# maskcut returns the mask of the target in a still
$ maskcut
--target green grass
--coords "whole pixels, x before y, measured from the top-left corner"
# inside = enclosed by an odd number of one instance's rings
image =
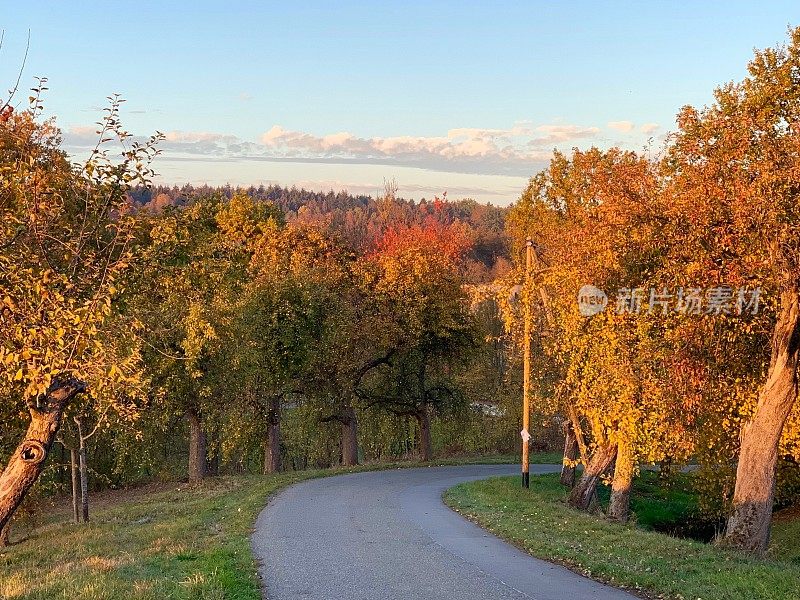
[[[655,471],[643,471],[634,481],[634,490],[631,500],[631,506],[634,522],[640,527],[678,537],[695,539],[705,542],[711,541],[723,529],[724,521],[717,521],[702,514],[698,504],[698,496],[693,485],[693,473],[675,473],[666,481],[661,480]],[[601,486],[598,493],[602,505],[606,508],[610,495],[610,489],[606,486]],[[560,486],[554,492],[562,493]]]
[[[253,522],[269,494],[290,483],[319,475],[318,471],[268,477],[246,476],[213,478],[198,486],[175,485],[169,490],[134,494],[132,499],[95,508],[90,523],[78,526],[57,521],[35,531],[31,538],[0,553],[0,599],[40,599],[69,598],[90,600],[188,598],[260,599],[257,576],[249,546],[248,536]]]
[[[773,552],[783,560],[790,562],[798,568],[800,568],[800,505],[796,507],[784,510],[778,513],[773,521],[772,540],[772,546]]]
[[[654,476],[646,475],[643,498],[631,504],[638,511],[638,525],[623,526],[609,522],[602,517],[573,511],[564,504],[565,490],[558,484],[558,475],[532,476],[530,490],[520,489],[518,478],[503,477],[458,485],[445,493],[446,503],[469,518],[535,556],[563,564],[585,575],[636,591],[645,596],[689,599],[800,600],[800,564],[798,560],[800,521],[776,519],[772,558],[764,560],[752,559],[693,540],[673,537],[645,529],[666,518],[676,518],[693,513],[693,497],[682,484],[670,492],[647,491],[654,483]],[[676,506],[658,507],[658,495],[664,493],[676,499]]]
[[[249,537],[255,519],[271,494],[285,486],[306,479],[337,474],[345,470],[296,472],[269,476],[248,475],[211,478],[197,486],[174,483],[153,485],[101,494],[93,499],[91,523],[81,525],[70,524],[65,498],[58,510],[44,508],[40,518],[45,524],[31,532],[26,540],[0,551],[0,599],[52,600],[60,598],[72,600],[141,600],[196,599],[256,600],[261,598],[255,562],[251,553]],[[516,461],[512,456],[459,457],[433,462],[430,466],[492,462],[499,463]],[[349,471],[422,466],[418,463],[404,463],[366,465]],[[551,455],[537,455],[531,458],[539,462],[553,459]]]

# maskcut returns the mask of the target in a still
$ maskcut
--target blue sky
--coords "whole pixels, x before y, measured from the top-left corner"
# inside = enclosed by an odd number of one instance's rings
[[[22,82],[27,89],[37,75],[50,79],[45,106],[63,128],[66,148],[79,158],[91,142],[106,95],[117,92],[125,96],[124,125],[137,136],[159,130],[168,134],[156,166],[163,183],[270,183],[371,193],[383,187],[383,179],[396,179],[402,195],[417,198],[438,193],[506,204],[516,199],[531,174],[542,168],[553,148],[619,145],[641,150],[651,138],[657,147],[682,104],[708,104],[715,86],[742,77],[753,50],[785,41],[787,26],[800,24],[800,2],[405,2],[397,4],[356,2],[148,2],[25,2],[0,0],[0,26],[6,33],[0,60],[0,81],[5,88],[14,81],[30,27],[31,48]]]

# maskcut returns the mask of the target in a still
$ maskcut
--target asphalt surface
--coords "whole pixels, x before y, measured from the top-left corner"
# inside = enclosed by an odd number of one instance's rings
[[[480,465],[367,472],[312,480],[294,485],[275,496],[258,518],[251,543],[259,562],[265,597],[271,600],[484,600],[519,600],[529,598],[540,600],[618,600],[635,598],[626,593],[585,578],[559,566],[533,558],[476,526],[449,509],[440,501],[443,491],[459,482],[518,472],[518,467],[503,465]],[[532,474],[558,470],[557,466],[531,465]]]

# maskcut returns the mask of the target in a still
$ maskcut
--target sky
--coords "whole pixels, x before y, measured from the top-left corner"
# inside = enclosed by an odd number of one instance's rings
[[[109,95],[117,92],[126,99],[121,115],[125,129],[140,137],[160,130],[166,136],[155,164],[158,183],[181,184],[281,185],[372,194],[382,192],[386,180],[395,180],[403,198],[464,197],[504,205],[516,201],[530,177],[545,166],[554,149],[621,146],[633,150],[658,150],[682,105],[704,106],[712,101],[715,86],[743,78],[754,49],[784,43],[788,27],[800,25],[800,2],[675,1],[671,2],[508,2],[434,1],[376,2],[94,1],[0,0],[0,27],[5,33],[0,55],[0,90],[14,85],[30,32],[30,47],[17,100],[23,108],[35,77],[48,77],[45,108],[64,131],[64,147],[78,161],[97,143],[96,126]]]

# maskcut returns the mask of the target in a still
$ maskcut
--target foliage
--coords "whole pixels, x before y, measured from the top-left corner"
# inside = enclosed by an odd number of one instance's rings
[[[0,129],[0,221],[3,225],[0,240],[0,291],[3,307],[0,316],[0,360],[6,395],[24,402],[45,393],[54,378],[72,375],[88,383],[89,394],[120,400],[114,389],[135,386],[138,378],[137,348],[119,329],[125,325],[113,315],[112,299],[120,293],[132,256],[133,221],[124,192],[134,183],[143,183],[152,173],[147,166],[155,154],[156,135],[145,145],[134,143],[118,163],[110,159],[104,145],[99,145],[82,169],[68,163],[65,154],[58,149],[60,134],[52,122],[39,123],[42,107],[37,97],[44,87],[36,89],[31,110],[12,116]],[[98,133],[102,142],[114,137],[123,142],[129,135],[118,125],[119,100],[113,99]]]

